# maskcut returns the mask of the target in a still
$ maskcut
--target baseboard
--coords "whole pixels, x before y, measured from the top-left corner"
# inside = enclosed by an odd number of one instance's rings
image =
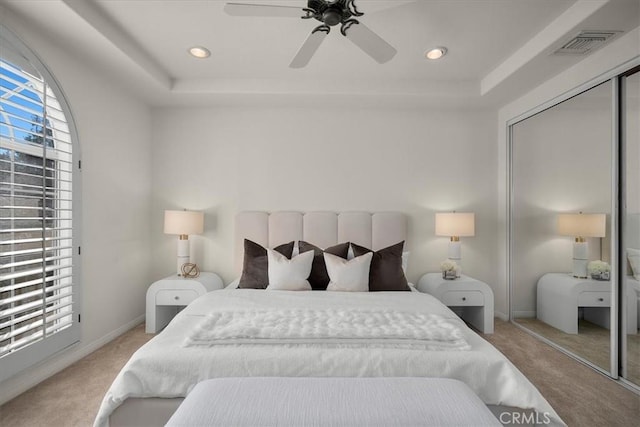
[[[0,405],[5,403],[23,393],[43,381],[59,372],[113,340],[126,332],[142,323],[145,319],[145,315],[141,315],[128,323],[96,340],[83,346],[76,345],[64,350],[48,359],[8,379],[0,384]]]
[[[504,321],[508,321],[509,319],[508,315],[507,315],[503,313],[498,311],[494,311],[494,317],[500,318],[499,319]]]

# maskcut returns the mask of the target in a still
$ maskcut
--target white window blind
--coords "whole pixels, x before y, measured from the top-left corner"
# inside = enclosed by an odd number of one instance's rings
[[[74,163],[72,137],[69,124],[60,100],[56,97],[52,83],[41,74],[34,58],[28,58],[23,50],[11,45],[10,37],[4,32],[1,39],[0,60],[0,346],[0,380],[12,375],[28,366],[41,360],[78,340],[78,298],[74,281],[74,260],[75,252],[73,227],[74,215],[73,193]]]

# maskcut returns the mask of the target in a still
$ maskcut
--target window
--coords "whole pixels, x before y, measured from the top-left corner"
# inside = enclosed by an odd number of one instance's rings
[[[68,346],[79,340],[79,310],[76,278],[77,268],[74,262],[78,250],[73,225],[77,211],[74,207],[73,189],[76,180],[72,124],[64,101],[53,79],[35,57],[10,32],[0,26],[0,188],[0,381]]]

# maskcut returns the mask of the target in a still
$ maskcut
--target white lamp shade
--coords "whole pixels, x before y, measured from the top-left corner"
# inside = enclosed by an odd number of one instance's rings
[[[475,213],[436,213],[435,218],[435,232],[437,236],[444,236],[448,237],[457,236],[457,237],[464,236],[475,236]]]
[[[577,237],[605,237],[606,233],[606,214],[558,214],[557,229],[559,234],[561,235]]]
[[[202,234],[204,226],[204,216],[203,212],[191,211],[166,210],[164,217],[164,234],[187,235]]]

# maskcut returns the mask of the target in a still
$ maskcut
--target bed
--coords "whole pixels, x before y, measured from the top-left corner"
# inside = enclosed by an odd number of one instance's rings
[[[428,377],[457,379],[465,383],[496,415],[535,411],[546,424],[565,425],[536,388],[495,348],[470,329],[450,310],[436,299],[411,288],[411,292],[385,292],[273,291],[258,289],[240,289],[230,286],[223,290],[211,292],[194,301],[174,318],[164,330],[136,352],[117,376],[104,398],[95,421],[95,426],[144,425],[163,425],[190,391],[200,382],[213,378],[256,377]],[[351,213],[243,212],[236,217],[236,266],[240,272],[243,264],[242,240],[246,238],[267,247],[274,247],[284,242],[306,240],[324,248],[343,242],[352,242],[377,251],[407,238],[407,218],[401,213]],[[280,336],[274,341],[245,340],[219,341],[220,322],[211,327],[211,320],[236,316],[240,313],[260,313],[268,317],[275,312],[285,312],[294,319],[310,317],[309,323],[320,317],[347,319],[343,324],[368,325],[369,318],[382,318],[382,327],[346,328],[359,331],[345,340],[337,340],[320,333],[308,333],[310,329],[292,328],[304,341],[291,341]],[[384,336],[386,329],[412,329],[422,322],[430,327],[428,337]],[[260,328],[265,317],[260,317],[256,329],[260,335],[267,328]],[[502,421],[508,423],[514,419],[509,416]],[[442,332],[449,327],[447,338]]]

